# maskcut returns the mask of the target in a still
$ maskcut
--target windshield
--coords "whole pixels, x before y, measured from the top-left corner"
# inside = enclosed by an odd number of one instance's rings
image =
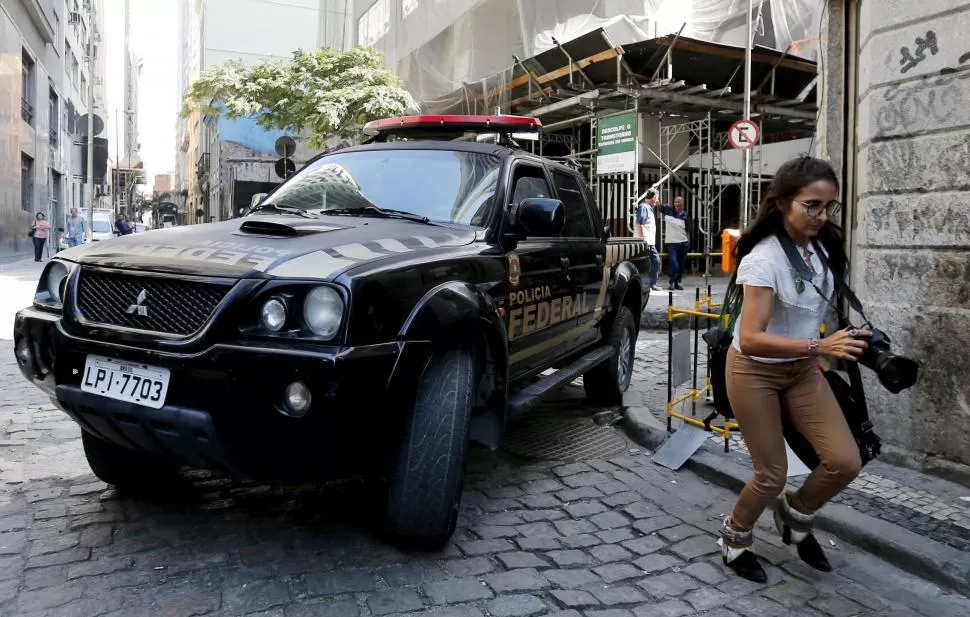
[[[98,233],[112,233],[112,229],[110,223],[106,221],[102,220],[94,220],[92,226],[93,232]]]
[[[382,150],[340,153],[325,157],[307,167],[267,198],[264,202],[285,208],[297,208],[319,213],[329,210],[358,209],[372,207],[409,212],[440,222],[485,226],[497,185],[501,162],[499,158],[491,155],[471,152],[430,150]]]

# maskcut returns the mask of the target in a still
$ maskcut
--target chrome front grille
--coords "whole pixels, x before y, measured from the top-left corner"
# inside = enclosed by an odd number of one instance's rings
[[[192,335],[202,327],[231,288],[231,281],[204,281],[103,271],[85,268],[81,270],[77,285],[77,312],[80,318],[89,323],[180,336]]]

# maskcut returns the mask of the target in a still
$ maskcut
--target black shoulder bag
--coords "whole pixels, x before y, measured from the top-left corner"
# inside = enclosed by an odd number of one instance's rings
[[[881,450],[881,440],[875,432],[869,418],[865,394],[858,363],[854,361],[846,361],[845,368],[849,378],[848,384],[835,370],[823,370],[823,375],[829,384],[839,404],[858,447],[863,466],[878,456]],[[800,287],[810,284],[837,312],[840,329],[851,326],[849,319],[834,300],[840,293],[848,302],[850,307],[866,319],[863,307],[857,296],[845,282],[839,272],[832,271],[836,292],[830,300],[814,283],[808,265],[800,255],[793,241],[785,234],[780,234],[779,239],[791,264],[798,274]],[[808,441],[795,427],[787,410],[782,409],[782,425],[785,438],[792,450],[809,469],[814,469],[820,462],[814,449]],[[813,245],[826,270],[831,270],[824,253],[818,243],[813,240]]]
[[[736,284],[736,272],[730,280],[721,309],[717,325],[708,329],[702,336],[708,347],[708,364],[714,408],[720,414],[728,419],[734,419],[735,416],[727,394],[726,383],[726,365],[727,353],[733,342],[733,332],[736,321],[740,313],[743,297],[743,287]]]

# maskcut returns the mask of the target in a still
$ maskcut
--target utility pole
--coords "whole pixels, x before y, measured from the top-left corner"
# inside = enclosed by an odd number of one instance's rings
[[[88,14],[90,22],[88,30],[87,53],[89,72],[87,99],[87,188],[86,213],[87,243],[93,242],[94,200],[95,196],[94,181],[94,146],[93,142],[94,136],[94,91],[97,83],[95,54],[96,22],[94,18],[94,6],[92,2],[89,9]]]
[[[130,0],[125,0],[125,16],[124,56],[125,76],[124,80],[125,94],[124,98],[125,142],[125,151],[129,173],[125,183],[125,200],[126,214],[131,215],[131,198],[132,192],[129,188],[129,185],[133,187],[132,153],[131,149],[133,121],[127,111],[132,108],[130,95],[132,86],[131,82],[133,66],[131,66],[130,41]]]
[[[751,73],[753,37],[753,24],[754,0],[749,0],[747,18],[747,40],[745,54],[743,119],[750,121],[751,111],[751,84],[752,78]],[[751,209],[750,198],[750,176],[751,148],[745,148],[743,154],[741,204],[741,229],[747,228]]]

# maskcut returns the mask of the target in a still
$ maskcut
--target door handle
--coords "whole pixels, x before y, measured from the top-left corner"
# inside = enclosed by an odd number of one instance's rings
[[[597,267],[602,267],[604,264],[605,260],[603,255],[597,254],[596,257],[596,261]]]
[[[568,257],[561,257],[560,261],[562,272],[565,276],[567,281],[571,279],[569,272],[570,261]]]

